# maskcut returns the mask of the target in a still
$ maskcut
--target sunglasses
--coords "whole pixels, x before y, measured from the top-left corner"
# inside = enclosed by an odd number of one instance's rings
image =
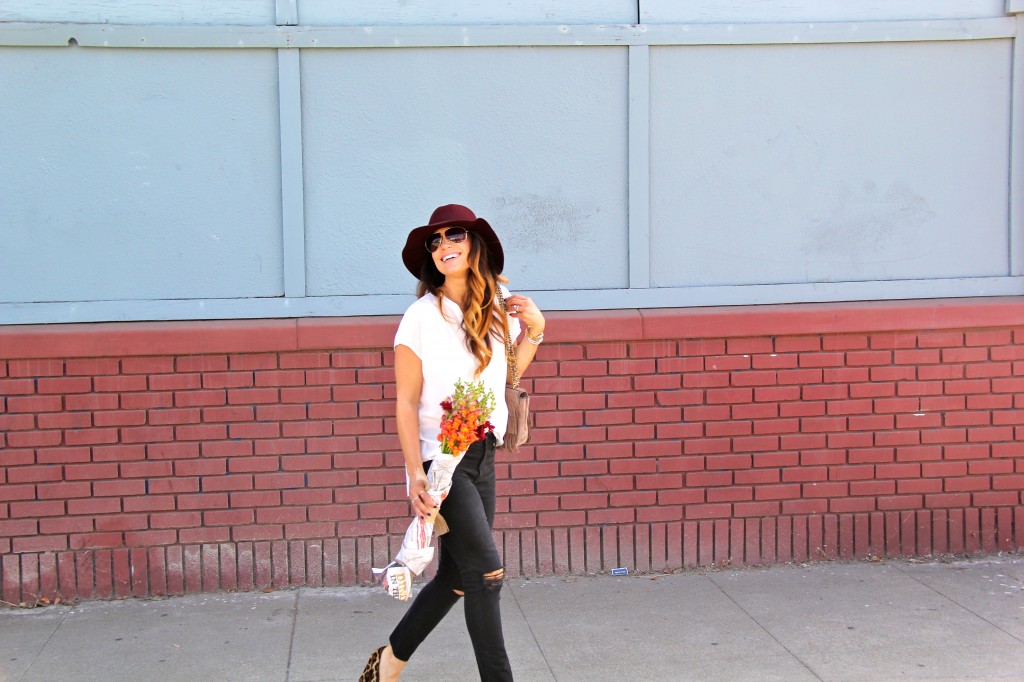
[[[442,239],[446,239],[453,244],[460,244],[465,242],[469,233],[466,228],[460,227],[452,227],[447,229],[433,234],[426,240],[425,245],[428,252],[433,253],[442,245]]]

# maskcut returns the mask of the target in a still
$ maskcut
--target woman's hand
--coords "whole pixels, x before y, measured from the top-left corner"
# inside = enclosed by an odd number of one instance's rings
[[[522,295],[517,294],[509,296],[506,300],[506,308],[509,315],[520,320],[532,337],[536,338],[544,333],[545,319],[543,315],[532,299]]]
[[[425,473],[421,469],[410,476],[409,485],[409,495],[414,515],[426,519],[432,517],[437,511],[437,506],[430,494],[426,492],[428,487],[428,481]]]

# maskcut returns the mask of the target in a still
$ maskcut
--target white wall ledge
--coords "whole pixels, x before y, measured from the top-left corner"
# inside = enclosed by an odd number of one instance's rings
[[[212,48],[235,49],[474,47],[531,46],[741,45],[987,40],[1015,37],[1017,28],[1013,17],[954,20],[798,23],[734,23],[603,25],[364,26],[206,26],[45,23],[0,23],[0,46],[65,47],[73,40],[81,47],[126,48]]]
[[[935,298],[958,298],[1024,295],[1024,277],[993,277],[941,280],[917,280],[658,288],[545,291],[521,291],[535,299],[541,309],[564,311],[723,306],[882,300],[905,300]],[[401,314],[414,300],[413,295],[388,295],[336,296],[285,298],[90,301],[0,304],[0,325],[59,323],[278,318],[339,317]]]

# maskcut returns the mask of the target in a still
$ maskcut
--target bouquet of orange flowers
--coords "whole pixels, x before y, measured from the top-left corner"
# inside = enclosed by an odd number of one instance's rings
[[[495,398],[493,392],[485,387],[482,381],[464,383],[457,379],[454,394],[441,402],[443,412],[438,439],[442,444],[442,452],[458,457],[475,441],[484,439],[489,432],[493,431],[494,427],[488,420],[495,407]]]
[[[427,492],[437,506],[444,501],[451,487],[452,476],[461,456],[473,442],[484,439],[494,428],[488,420],[495,407],[495,396],[481,381],[464,383],[460,380],[455,383],[455,392],[440,403],[443,411],[438,439],[441,443],[441,453],[433,461],[427,473]],[[435,529],[439,536],[447,532],[447,525],[437,512],[428,516],[414,518],[407,531],[395,560],[383,568],[372,568],[375,579],[384,590],[399,600],[406,600],[412,595],[412,574],[420,575],[433,558],[434,550],[430,545]]]

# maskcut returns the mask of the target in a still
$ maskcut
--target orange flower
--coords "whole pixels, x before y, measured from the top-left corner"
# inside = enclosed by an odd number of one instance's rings
[[[440,403],[443,411],[438,438],[442,445],[442,453],[460,456],[474,441],[483,439],[495,427],[487,420],[495,408],[495,400],[493,392],[485,387],[482,381],[464,383],[459,379],[455,385],[455,393]]]

